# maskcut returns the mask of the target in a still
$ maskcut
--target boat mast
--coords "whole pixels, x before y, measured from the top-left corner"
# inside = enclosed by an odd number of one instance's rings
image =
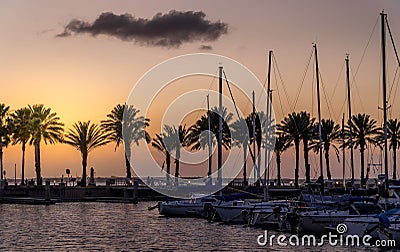
[[[266,112],[266,116],[265,129],[266,133],[265,150],[265,167],[266,171],[264,171],[264,179],[265,183],[264,192],[264,201],[268,200],[269,196],[269,183],[270,155],[270,150],[268,145],[269,135],[269,128],[270,118],[272,110],[271,105],[272,107],[272,101],[270,85],[270,75],[271,71],[272,55],[272,50],[270,50],[269,53],[268,62],[269,62],[268,66],[267,83],[267,93]],[[268,172],[268,177],[267,176],[266,178],[267,174]]]
[[[345,144],[345,127],[344,119],[345,115],[343,112],[342,123],[342,143],[343,141],[342,149],[342,166],[342,173],[343,177],[342,179],[343,183],[343,187],[346,188],[345,173],[345,147],[344,142]]]
[[[351,182],[352,188],[354,185],[354,162],[353,145],[353,141],[352,130],[353,132],[352,123],[352,119],[351,102],[350,87],[349,68],[349,56],[347,53],[345,61],[346,63],[346,80],[347,86],[348,106],[348,120],[350,131],[350,137],[349,135],[350,141],[350,152],[351,172]]]
[[[256,162],[256,136],[255,113],[255,93],[253,89],[252,96],[252,101],[253,105],[252,112],[252,127],[253,145],[253,149],[254,157],[253,155],[254,179],[256,185],[258,184],[259,174],[258,168]]]
[[[315,58],[316,69],[315,67],[316,75],[317,91],[318,109],[318,122],[319,142],[319,150],[320,168],[321,188],[321,193],[324,194],[324,182],[323,171],[323,167],[322,138],[322,133],[321,118],[321,114],[320,95],[320,91],[319,74],[318,57],[316,44],[314,44]]]
[[[218,172],[217,185],[222,186],[222,115],[222,88],[222,77],[223,67],[221,66],[219,66],[219,111],[218,130]]]
[[[381,38],[382,60],[382,70],[383,100],[383,111],[384,117],[383,115],[384,124],[383,129],[384,127],[384,151],[385,173],[385,180],[386,190],[388,187],[388,156],[387,135],[387,109],[386,88],[386,40],[385,21],[387,14],[385,14],[382,10],[382,13],[380,13],[381,17]]]
[[[208,141],[209,159],[209,166],[208,175],[208,179],[209,183],[211,181],[212,167],[212,147],[211,130],[211,120],[210,116],[211,116],[209,104],[209,95],[207,95],[207,112],[208,128],[209,132],[208,133]]]

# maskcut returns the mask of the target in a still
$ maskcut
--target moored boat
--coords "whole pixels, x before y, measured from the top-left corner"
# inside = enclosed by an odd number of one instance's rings
[[[354,200],[344,207],[348,209],[326,210],[319,210],[303,212],[299,213],[299,220],[298,231],[304,233],[309,233],[322,234],[326,233],[327,228],[335,227],[339,224],[344,222],[347,218],[358,218],[371,217],[375,216],[380,213],[382,208],[370,199],[366,198],[363,202],[353,202],[357,199],[352,199]]]
[[[170,201],[164,202],[159,202],[158,205],[159,214],[167,216],[176,216],[187,217],[195,215],[202,215],[204,211],[205,204],[213,204],[220,201],[215,196],[195,195],[191,199],[185,200]]]
[[[251,203],[243,201],[234,201],[228,204],[223,204],[214,206],[217,213],[222,222],[229,223],[237,223],[235,224],[244,223],[248,223],[254,211],[264,209],[264,210],[268,209],[272,211],[275,207],[288,207],[288,201],[282,200],[275,200],[277,201],[272,201],[256,203]]]

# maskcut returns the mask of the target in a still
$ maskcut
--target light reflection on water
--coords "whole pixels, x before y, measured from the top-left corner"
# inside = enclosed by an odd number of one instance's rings
[[[244,251],[292,251],[301,249],[303,251],[355,251],[356,248],[335,248],[328,246],[316,248],[268,247],[260,247],[257,243],[257,237],[262,234],[264,230],[238,225],[234,226],[217,223],[209,223],[201,219],[177,218],[168,218],[159,216],[156,210],[149,212],[147,207],[157,204],[154,202],[146,202],[135,205],[129,204],[84,203],[65,203],[48,206],[16,205],[0,205],[0,251],[80,251],[84,250],[97,251],[155,251]],[[364,247],[358,251],[367,251]]]

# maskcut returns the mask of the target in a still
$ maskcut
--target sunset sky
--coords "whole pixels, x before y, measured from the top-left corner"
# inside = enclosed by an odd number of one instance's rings
[[[377,107],[382,105],[381,90],[380,25],[379,14],[383,9],[387,14],[396,45],[400,46],[400,3],[396,0],[389,1],[357,0],[322,1],[318,0],[291,1],[287,0],[267,1],[70,1],[6,1],[0,1],[0,68],[1,102],[10,106],[12,110],[31,104],[40,103],[55,110],[68,129],[74,122],[90,120],[99,124],[116,104],[125,102],[136,82],[151,68],[167,59],[189,53],[215,53],[234,59],[249,68],[263,84],[267,75],[268,51],[273,50],[288,94],[286,98],[280,78],[273,75],[272,89],[279,91],[280,99],[274,94],[274,107],[278,122],[285,115],[292,112],[288,104],[292,106],[301,83],[312,48],[312,43],[317,43],[320,69],[323,85],[329,102],[322,96],[322,116],[341,122],[346,93],[344,63],[345,55],[349,52],[352,76],[359,69],[352,85],[353,113],[369,113],[381,124],[382,116]],[[71,147],[59,144],[46,146],[42,145],[42,173],[44,177],[60,176],[69,167],[74,175],[81,175],[81,155]],[[114,143],[98,149],[89,155],[89,167],[94,167],[98,176],[125,175],[123,153],[121,146],[114,153]],[[113,28],[105,28],[108,34],[92,35],[99,31],[92,24],[103,13],[109,13],[110,18],[120,18],[122,14],[130,14],[138,28],[135,34],[113,35]],[[312,60],[294,111],[306,110],[316,116],[316,101],[313,83],[313,62]],[[395,92],[399,79],[393,80],[397,67],[392,47],[388,38],[388,89],[394,83],[389,102],[391,106],[390,117],[400,118],[400,102]],[[180,80],[166,92],[165,97],[198,88],[209,89],[216,90],[218,82],[206,77]],[[20,177],[21,150],[18,144],[4,149],[4,164],[8,177],[14,177],[14,164],[17,164],[17,177]],[[176,32],[174,27],[162,23],[172,15],[170,11],[177,13],[187,13],[180,18],[187,19],[187,25],[177,24],[184,32]],[[293,177],[294,158],[291,150],[284,154],[283,167],[283,177]],[[34,177],[34,164],[33,147],[29,146],[26,153],[26,177]],[[168,100],[161,97],[153,109],[152,115],[145,115],[157,123]],[[334,177],[341,177],[341,164],[332,158],[332,172]],[[182,175],[199,175],[205,172],[187,170],[183,166]],[[318,169],[315,162],[315,155],[311,155],[312,177]],[[358,177],[359,155],[356,149],[355,164]],[[192,25],[191,21],[206,25],[208,30]],[[304,177],[304,164],[301,158],[300,176]],[[363,53],[375,24],[375,28],[362,60]],[[79,20],[81,27],[71,25],[73,20]],[[204,104],[204,96],[192,103]],[[159,129],[159,125],[149,130],[152,135]],[[156,13],[164,15],[164,19],[156,20]],[[203,12],[205,16],[195,16],[196,12]],[[192,32],[188,39],[185,32]],[[171,40],[159,40],[163,36]],[[215,71],[219,65],[215,62]],[[230,69],[225,69],[228,76]]]

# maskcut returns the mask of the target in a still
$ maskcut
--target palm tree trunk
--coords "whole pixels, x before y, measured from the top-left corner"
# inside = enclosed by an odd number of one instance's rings
[[[34,144],[35,152],[35,168],[36,176],[37,186],[41,186],[42,184],[41,172],[40,159],[40,143],[36,143]]]
[[[176,151],[175,164],[176,165],[175,172],[175,183],[178,184],[179,171],[179,167],[180,161],[179,163],[180,155],[180,148],[178,147]]]
[[[261,149],[260,151],[261,146],[257,144],[257,179],[258,177],[256,184],[257,187],[259,187],[261,183],[260,183],[262,178],[261,175],[261,165],[260,167],[261,161],[261,154],[260,156],[261,151]]]
[[[126,172],[126,177],[130,179],[131,179],[131,165],[130,161],[131,153],[131,148],[130,144],[125,144],[125,156]]]
[[[329,159],[329,149],[326,149],[324,150],[325,154],[325,159],[326,163],[327,175],[328,180],[331,180],[330,164]]]
[[[126,173],[126,178],[132,179],[131,178],[131,168],[129,159],[126,153],[125,154]]]
[[[304,154],[305,170],[306,182],[309,183],[310,181],[310,168],[308,154],[308,140],[304,140],[303,138],[303,148]]]
[[[169,152],[167,150],[166,155],[166,171],[167,175],[166,173],[167,184],[170,184],[170,173],[171,163],[170,165],[171,160],[171,156]]]
[[[25,152],[26,144],[24,141],[22,144],[22,157],[21,172],[21,185],[25,185],[24,184],[25,175],[24,177],[25,164]]]
[[[248,185],[247,178],[247,141],[246,144],[243,144],[243,163],[244,161],[243,166],[243,185],[246,186]]]
[[[393,178],[395,181],[397,176],[396,171],[397,155],[396,151],[397,149],[397,144],[394,144],[393,147]]]
[[[0,136],[0,168],[1,176],[1,180],[3,180],[3,144]]]
[[[280,186],[281,186],[281,155],[279,151],[277,152],[276,153],[277,170],[277,181],[278,179],[277,185]]]
[[[81,185],[82,187],[86,187],[87,170],[87,162],[88,154],[86,153],[82,153],[82,169],[83,167],[82,174]]]
[[[361,186],[364,186],[365,182],[364,179],[365,181],[364,172],[364,146],[361,145],[360,148],[361,164]]]
[[[299,141],[296,141],[295,144],[295,187],[298,188],[299,186],[299,180],[298,182],[299,178],[299,143],[300,145]]]

